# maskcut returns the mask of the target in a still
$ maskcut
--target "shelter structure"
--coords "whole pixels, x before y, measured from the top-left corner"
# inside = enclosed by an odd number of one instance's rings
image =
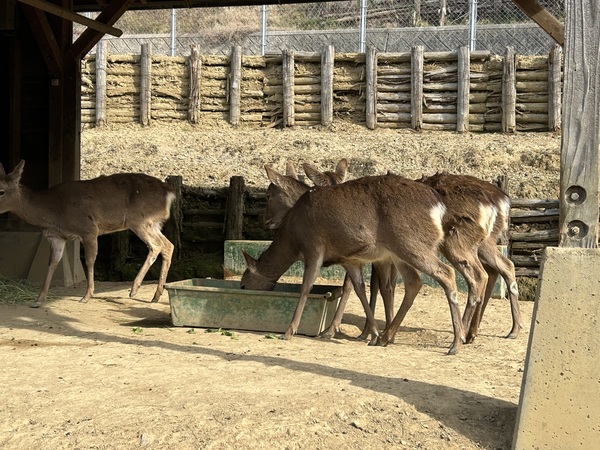
[[[545,255],[528,354],[514,442],[514,449],[537,448],[594,448],[599,432],[600,405],[591,393],[597,391],[600,371],[600,330],[596,323],[600,310],[600,285],[597,274],[600,269],[600,255],[597,250],[599,209],[598,209],[600,97],[599,53],[600,39],[599,5],[597,0],[575,0],[566,2],[565,34],[560,23],[545,11],[538,0],[513,0],[527,14],[565,48],[560,205],[560,246]],[[0,4],[0,55],[5,62],[0,69],[0,94],[3,116],[9,118],[0,125],[5,142],[0,151],[0,161],[6,170],[12,170],[21,159],[27,160],[24,182],[35,188],[45,188],[67,180],[79,179],[80,169],[80,106],[81,60],[105,34],[120,36],[121,32],[113,26],[127,10],[260,5],[308,2],[304,0],[3,0]],[[3,260],[13,267],[26,246],[6,237],[6,222],[0,225],[0,271],[4,270]],[[78,270],[79,251],[76,245],[67,253],[63,267],[65,283],[76,281],[83,273]],[[44,258],[38,243],[28,243],[36,257],[27,264],[33,266]],[[73,22],[84,25],[88,28],[73,41]],[[22,224],[8,222],[12,232],[24,229]],[[93,20],[83,16],[83,12],[98,12],[98,16]]]

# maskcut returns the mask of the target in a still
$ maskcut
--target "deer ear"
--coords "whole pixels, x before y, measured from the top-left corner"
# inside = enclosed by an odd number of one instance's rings
[[[347,175],[348,169],[348,163],[347,159],[343,158],[338,163],[335,170],[335,173],[338,179],[338,183],[343,183],[345,180]]]
[[[16,182],[20,181],[23,171],[25,163],[26,162],[22,159],[12,172],[7,175],[8,176],[6,177],[10,179],[10,181]]]
[[[274,184],[279,187],[283,188],[285,181],[284,182],[286,176],[278,172],[274,169],[273,169],[271,165],[265,165],[265,169],[267,174],[268,179]]]
[[[286,175],[297,180],[298,180],[298,176],[293,163],[291,160],[288,160],[287,164],[286,165]]]
[[[330,184],[326,176],[321,172],[314,166],[308,163],[303,163],[303,168],[307,177],[317,186],[325,186]]]
[[[243,250],[241,250],[247,265],[247,267],[250,271],[255,272],[256,270],[257,264],[257,260]]]

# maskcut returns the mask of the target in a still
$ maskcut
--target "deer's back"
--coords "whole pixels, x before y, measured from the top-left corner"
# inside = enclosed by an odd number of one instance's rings
[[[441,195],[448,209],[446,221],[463,222],[467,221],[475,223],[482,222],[482,214],[493,214],[497,215],[489,234],[497,236],[507,225],[510,203],[509,197],[496,185],[473,176],[465,175],[457,175],[445,173],[439,173],[430,177],[424,178],[420,181],[430,186]]]
[[[132,223],[138,223],[142,221],[163,221],[168,218],[171,204],[174,197],[174,191],[169,185],[154,177],[139,173],[125,173],[99,177],[94,179],[65,182],[46,191],[45,196],[57,203],[56,209],[65,222],[65,228],[77,227],[86,222],[98,226],[101,234],[129,228]]]
[[[311,244],[335,245],[342,252],[344,248],[359,251],[361,247],[387,246],[392,240],[396,243],[400,242],[402,246],[410,246],[410,242],[416,234],[421,241],[433,246],[442,238],[441,221],[443,206],[441,199],[435,191],[426,185],[395,175],[362,177],[337,185],[312,188],[302,196],[288,214],[279,230],[279,234],[287,234],[289,239],[296,240],[291,245],[302,247],[307,242]]]

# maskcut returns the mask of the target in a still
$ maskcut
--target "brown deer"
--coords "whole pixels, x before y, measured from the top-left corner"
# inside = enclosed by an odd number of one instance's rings
[[[469,175],[457,175],[445,173],[439,173],[429,177],[423,177],[420,181],[434,188],[443,198],[448,210],[452,212],[452,217],[448,222],[449,237],[444,240],[452,240],[456,241],[460,239],[461,228],[480,226],[489,230],[487,235],[477,248],[477,254],[488,276],[487,282],[482,301],[474,308],[472,304],[468,302],[463,318],[463,325],[467,333],[467,342],[471,342],[476,337],[483,313],[492,294],[497,279],[500,274],[507,285],[512,317],[512,328],[506,338],[516,338],[521,328],[521,320],[515,271],[513,262],[498,250],[497,243],[500,236],[508,227],[510,207],[510,199],[507,194],[494,184]],[[482,219],[486,208],[492,208],[494,219],[491,224]]]
[[[172,243],[161,233],[162,224],[169,218],[171,204],[175,197],[173,189],[167,184],[156,178],[140,173],[123,173],[81,181],[68,181],[42,191],[30,190],[20,182],[25,162],[21,161],[8,176],[0,164],[0,213],[12,212],[26,222],[40,227],[50,243],[51,255],[48,270],[40,293],[33,307],[39,307],[46,299],[53,274],[63,254],[66,242],[70,240],[79,240],[83,243],[87,273],[87,289],[80,301],[87,302],[94,294],[94,265],[98,248],[97,239],[99,235],[130,229],[149,247],[149,253],[133,283],[130,296],[134,296],[141,285],[145,275],[158,256],[163,256],[159,280],[152,302],[157,302],[163,292],[174,248]]]
[[[240,282],[241,289],[272,290],[276,282],[295,261],[304,260],[304,272],[299,301],[291,322],[283,338],[290,339],[296,332],[307,297],[322,266],[339,263],[346,271],[363,306],[371,332],[371,345],[378,342],[379,332],[366,296],[362,272],[363,264],[375,261],[401,261],[435,279],[445,291],[450,309],[454,333],[454,339],[448,353],[455,354],[465,338],[457,298],[454,270],[436,256],[444,235],[442,224],[445,208],[440,196],[430,186],[395,175],[366,177],[333,186],[314,188],[303,194],[285,216],[271,244],[257,260],[243,252],[248,266]]]
[[[459,261],[462,252],[470,247],[479,245],[477,255],[484,265],[488,278],[483,301],[479,301],[480,297],[471,295],[470,302],[477,301],[477,307],[470,323],[468,317],[471,306],[467,305],[463,319],[463,326],[469,329],[466,342],[471,342],[476,336],[483,312],[492,293],[498,274],[502,275],[509,289],[509,294],[513,324],[511,331],[507,337],[512,339],[518,335],[520,328],[520,315],[518,301],[518,291],[512,262],[498,251],[496,243],[500,234],[507,226],[509,203],[509,197],[493,184],[470,176],[443,174],[419,180],[431,185],[442,194],[450,211],[446,219],[448,227],[460,234],[460,238],[449,236],[445,251],[454,263],[455,267],[467,278],[471,290],[481,292],[480,286],[483,280],[476,282],[473,278],[473,272],[482,277],[481,273]],[[403,318],[413,302],[422,285],[419,274],[404,263],[397,267],[393,264],[378,261],[373,263],[371,282],[370,304],[373,311],[375,306],[378,292],[381,291],[386,313],[386,325],[390,325],[392,321],[394,293],[399,269],[403,277],[405,288],[405,296],[398,316]],[[267,201],[268,209],[272,215],[276,214],[282,218],[296,199],[310,187],[306,184],[293,182],[295,189],[287,192],[288,204],[280,204],[275,197]],[[487,229],[482,230],[477,221],[463,221],[467,218],[480,213],[486,213],[495,219],[490,235],[479,243],[481,236],[488,233]],[[317,185],[329,185],[336,183],[329,177],[319,171],[315,167],[305,163],[304,167],[306,175]],[[338,309],[330,327],[322,332],[320,336],[331,337],[339,330],[347,298],[342,298]],[[287,190],[283,176],[271,171],[268,175],[272,183],[278,185],[280,190]],[[387,340],[391,341],[401,322],[398,318],[393,330],[388,331]],[[369,331],[367,324],[359,338],[366,338]]]

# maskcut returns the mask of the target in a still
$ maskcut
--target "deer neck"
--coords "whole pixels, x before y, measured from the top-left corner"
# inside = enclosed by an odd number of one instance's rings
[[[53,227],[54,219],[57,213],[55,203],[57,200],[50,195],[48,190],[42,191],[34,191],[24,186],[21,186],[21,198],[16,208],[10,211],[29,224],[43,228]]]
[[[278,232],[271,244],[261,255],[258,260],[259,268],[261,275],[272,281],[277,281],[289,268],[293,263],[301,259],[300,255],[284,236],[283,234]]]

